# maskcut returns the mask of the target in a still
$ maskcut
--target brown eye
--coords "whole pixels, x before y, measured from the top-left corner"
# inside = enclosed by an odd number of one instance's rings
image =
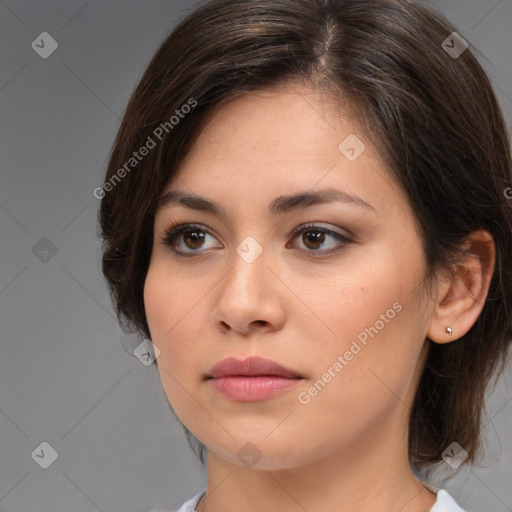
[[[182,224],[166,229],[165,235],[162,239],[163,244],[170,246],[172,252],[181,256],[194,256],[195,253],[200,254],[216,246],[211,243],[208,247],[208,239],[217,240],[208,231],[200,226],[189,224]],[[222,247],[220,244],[215,247]]]
[[[310,249],[317,249],[321,248],[321,246],[325,241],[325,233],[318,231],[304,231],[302,234],[302,239],[306,247]]]
[[[352,243],[353,240],[347,236],[329,229],[320,226],[314,225],[299,226],[292,234],[293,239],[297,238],[299,242],[299,250],[311,256],[324,256],[335,253],[345,248],[348,244]]]
[[[203,245],[205,237],[204,233],[197,231],[186,231],[182,232],[184,241],[187,247],[194,249],[199,249]]]

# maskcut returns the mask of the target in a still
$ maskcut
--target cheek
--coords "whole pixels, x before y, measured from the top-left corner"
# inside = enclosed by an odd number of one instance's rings
[[[155,264],[151,263],[149,267],[144,286],[144,303],[146,315],[150,330],[153,342],[162,341],[165,331],[169,329],[172,325],[172,319],[170,315],[173,310],[172,305],[168,303],[172,298],[168,284],[165,278]]]
[[[363,265],[361,273],[355,272],[351,281],[341,279],[325,289],[322,299],[322,319],[335,334],[318,338],[310,355],[316,359],[315,365],[318,391],[310,389],[319,409],[325,407],[336,415],[349,412],[359,416],[385,407],[389,400],[397,402],[396,396],[405,397],[417,372],[416,365],[425,341],[426,327],[422,288],[417,285],[423,270],[421,258],[419,254],[417,260],[403,266],[394,258],[382,258],[374,260],[373,265]],[[314,339],[314,331],[310,330],[308,338]]]
[[[304,418],[306,429],[317,431],[317,442],[322,444],[325,439],[344,445],[354,443],[359,439],[370,439],[377,428],[385,428],[389,421],[396,425],[398,435],[404,435],[403,429],[407,422],[405,418],[410,406],[416,376],[421,367],[417,366],[422,344],[422,336],[407,316],[410,312],[412,304],[402,304],[402,309],[387,323],[383,326],[374,319],[369,321],[362,330],[358,322],[351,322],[350,327],[345,326],[347,335],[339,338],[337,346],[332,345],[320,355],[317,350],[315,357],[316,376],[300,390],[302,394],[297,397],[297,413],[294,418]],[[294,426],[290,423],[283,428],[282,435],[293,435]],[[380,312],[381,308],[372,306],[374,312]],[[362,333],[366,336],[357,338]]]
[[[152,261],[149,267],[144,286],[144,302],[147,319],[154,342],[159,341],[165,346],[172,340],[176,332],[181,325],[191,321],[194,312],[194,308],[205,291],[196,283],[192,283],[160,256]]]
[[[197,379],[199,375],[198,368],[201,364],[201,346],[197,343],[198,335],[197,328],[198,324],[197,315],[206,290],[196,286],[187,287],[179,273],[171,272],[168,265],[164,262],[155,261],[150,264],[144,286],[144,304],[152,342],[159,348],[160,354],[157,359],[157,364],[163,386],[169,401],[177,413],[191,400],[183,390],[190,388],[193,379]]]
[[[353,340],[358,340],[363,344],[372,340],[386,340],[387,345],[396,343],[402,338],[399,334],[402,330],[409,331],[413,324],[406,326],[403,319],[412,315],[417,317],[420,311],[417,294],[414,292],[421,270],[411,262],[404,266],[393,254],[387,255],[380,249],[373,254],[354,257],[347,261],[346,266],[321,277],[315,285],[309,279],[304,279],[302,287],[300,279],[289,275],[289,280],[295,283],[294,291],[311,310],[307,315],[308,321],[299,320],[308,331],[308,339],[313,339],[316,331],[320,351],[342,353],[349,348]],[[412,332],[404,332],[404,336],[408,336]]]
[[[180,330],[182,322],[186,322],[186,311],[189,302],[179,283],[169,275],[161,265],[151,263],[146,278],[144,288],[144,300],[146,315],[151,336],[151,341],[160,349],[160,354],[156,361],[163,381],[167,381],[170,375],[174,375],[179,371],[181,358],[192,346],[184,339],[178,340],[176,333]]]

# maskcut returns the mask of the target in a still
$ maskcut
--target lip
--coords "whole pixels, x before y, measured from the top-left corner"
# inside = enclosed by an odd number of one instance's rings
[[[271,360],[258,357],[252,357],[242,360],[231,357],[214,365],[205,377],[206,381],[210,383],[217,392],[234,401],[257,401],[264,400],[293,387],[304,378],[298,373]]]

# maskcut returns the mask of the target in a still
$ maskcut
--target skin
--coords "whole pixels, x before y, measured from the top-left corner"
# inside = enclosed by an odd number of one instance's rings
[[[208,447],[208,490],[196,509],[200,512],[263,511],[269,510],[321,512],[326,510],[427,512],[437,497],[415,478],[408,460],[407,435],[410,410],[427,351],[426,336],[438,343],[450,342],[467,332],[481,311],[494,261],[487,234],[478,232],[468,243],[468,256],[453,276],[436,279],[428,290],[425,284],[426,267],[415,217],[405,194],[397,186],[364,133],[349,114],[327,106],[320,96],[306,87],[288,84],[277,89],[240,96],[217,109],[164,191],[175,190],[200,195],[220,204],[226,211],[226,218],[173,203],[159,210],[155,218],[153,251],[143,292],[152,340],[161,352],[157,362],[164,390],[179,419]],[[259,402],[235,402],[219,394],[203,377],[213,365],[230,356],[242,359],[254,355],[268,358],[296,371],[303,377],[294,388]],[[273,216],[267,209],[270,202],[280,196],[331,187],[362,198],[371,208],[347,201],[317,204]],[[350,347],[353,340],[397,303],[402,308],[306,405],[298,400]],[[172,223],[199,223],[206,231],[204,241],[190,241],[190,233],[176,237],[175,248],[194,255],[180,258],[163,241],[166,229]],[[292,230],[308,222],[354,238],[344,246],[329,234],[320,243],[310,236],[315,228],[291,237]],[[352,162],[337,147],[350,134],[356,134],[367,148]],[[250,264],[235,251],[248,235],[254,238],[264,251]],[[253,467],[244,464],[236,453],[250,442],[261,457]],[[326,255],[328,249],[339,247],[338,253]],[[446,334],[447,324],[453,327],[453,336]]]

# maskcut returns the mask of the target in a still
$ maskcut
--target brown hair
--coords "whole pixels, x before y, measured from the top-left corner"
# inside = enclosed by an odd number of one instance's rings
[[[178,24],[156,52],[130,100],[110,155],[99,215],[101,234],[104,242],[103,269],[118,317],[123,327],[150,338],[143,300],[143,288],[151,253],[154,217],[159,196],[193,143],[212,109],[240,94],[292,81],[305,83],[339,101],[351,105],[397,181],[406,193],[418,219],[429,277],[437,269],[447,267],[467,235],[481,227],[491,233],[496,245],[496,267],[484,309],[471,330],[460,339],[444,345],[432,343],[410,417],[409,448],[411,464],[424,469],[441,460],[442,451],[455,440],[467,451],[472,462],[478,449],[485,392],[492,375],[501,373],[512,334],[512,201],[504,197],[511,184],[512,162],[507,129],[491,83],[469,48],[455,57],[442,44],[456,30],[441,15],[406,0],[215,0],[206,2]],[[150,148],[142,159],[131,160],[142,145]]]

